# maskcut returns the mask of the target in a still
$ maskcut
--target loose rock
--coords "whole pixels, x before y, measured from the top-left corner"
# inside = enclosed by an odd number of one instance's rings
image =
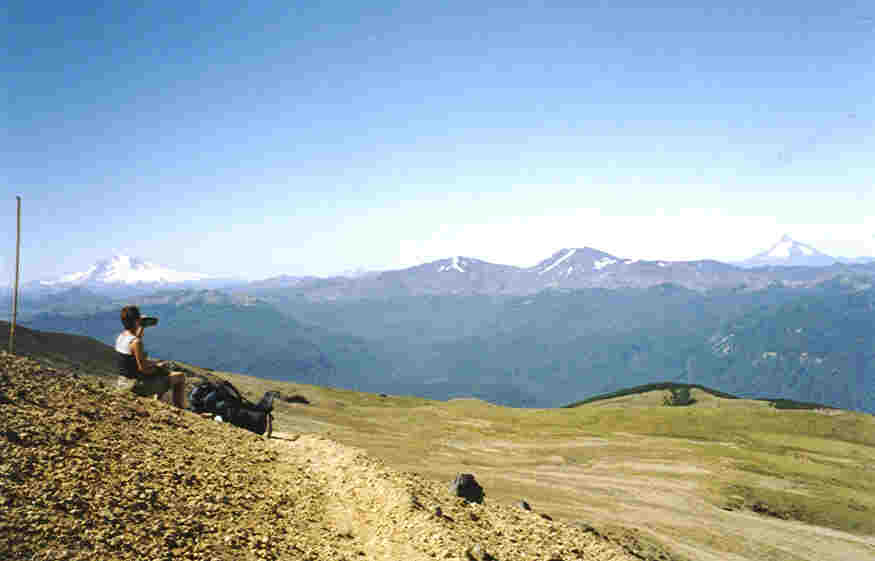
[[[484,490],[476,480],[473,474],[459,473],[449,487],[449,491],[456,496],[461,497],[470,502],[478,503],[482,503],[485,496]]]

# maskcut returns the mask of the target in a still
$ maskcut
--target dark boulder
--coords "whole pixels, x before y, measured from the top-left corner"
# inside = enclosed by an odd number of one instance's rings
[[[472,474],[459,473],[450,485],[449,490],[452,494],[463,498],[470,502],[482,503],[485,495],[484,491]]]

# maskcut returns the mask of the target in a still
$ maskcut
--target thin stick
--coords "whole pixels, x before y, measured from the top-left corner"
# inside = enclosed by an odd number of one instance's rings
[[[16,248],[16,260],[15,279],[13,297],[13,309],[12,320],[10,326],[9,353],[14,353],[14,339],[17,315],[20,262],[20,247],[21,225],[21,197],[16,195],[17,203],[17,225]]]

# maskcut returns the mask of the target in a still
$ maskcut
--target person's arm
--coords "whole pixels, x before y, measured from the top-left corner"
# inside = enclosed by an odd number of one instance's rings
[[[144,374],[151,374],[154,370],[154,366],[146,357],[143,346],[142,340],[139,337],[131,343],[131,350],[136,360],[139,371]]]

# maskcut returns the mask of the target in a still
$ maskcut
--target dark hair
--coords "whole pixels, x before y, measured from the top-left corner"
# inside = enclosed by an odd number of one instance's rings
[[[139,308],[136,306],[130,305],[132,306],[125,306],[121,311],[121,321],[125,328],[129,330],[134,330],[137,326],[137,321],[141,316]]]

